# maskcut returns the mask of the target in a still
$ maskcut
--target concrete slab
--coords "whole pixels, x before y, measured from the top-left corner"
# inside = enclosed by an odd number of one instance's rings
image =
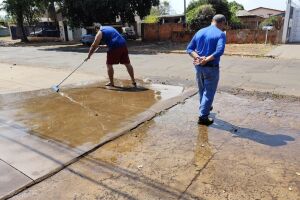
[[[41,139],[33,135],[28,134],[24,128],[15,126],[8,125],[1,123],[0,132],[0,159],[3,160],[29,177],[34,180],[37,180],[56,170],[64,166],[68,162],[74,158],[82,154],[83,152],[49,141]]]
[[[1,160],[0,161],[0,186],[1,184],[0,191],[0,199],[4,198],[6,194],[18,191],[18,189],[33,181],[28,177],[26,176],[9,165]]]
[[[185,103],[175,107],[129,133],[109,143],[83,159],[43,182],[16,196],[12,199],[136,199],[197,199],[220,200],[230,199],[239,200],[265,199],[294,200],[300,196],[298,171],[300,163],[298,154],[300,145],[299,102],[287,102],[269,99],[262,101],[252,98],[240,97],[223,93],[218,93],[215,104],[216,123],[210,128],[196,125],[197,117],[198,97],[194,97]]]
[[[1,95],[0,98],[0,158],[25,174],[36,182],[40,181],[63,168],[71,163],[75,162],[79,157],[124,134],[146,121],[150,120],[158,113],[151,110],[152,105],[163,104],[160,109],[165,109],[174,106],[174,102],[166,103],[164,101],[182,94],[184,88],[162,85],[144,85],[140,82],[140,88],[134,89],[125,87],[128,82],[119,82],[115,82],[122,87],[108,90],[98,85],[83,86],[75,88],[62,90],[61,95],[45,90],[31,92]],[[183,95],[181,97],[182,101],[189,96]],[[191,91],[187,89],[187,95],[191,95]],[[147,86],[153,89],[148,89],[143,86]]]

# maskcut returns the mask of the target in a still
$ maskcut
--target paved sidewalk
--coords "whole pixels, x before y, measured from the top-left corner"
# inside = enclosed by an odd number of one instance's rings
[[[267,54],[265,55],[283,59],[291,59],[300,60],[300,44],[284,44],[286,45],[281,45],[271,51]]]
[[[45,181],[34,186],[14,197],[13,200],[52,199],[147,199],[151,200],[162,199],[169,199],[244,200],[262,199],[267,200],[298,200],[300,195],[299,174],[300,157],[298,156],[300,149],[300,107],[299,103],[287,103],[269,99],[262,101],[255,99],[235,96],[224,93],[218,93],[215,105],[216,122],[212,127],[208,128],[196,125],[198,97],[191,98],[184,104],[175,107],[129,133],[111,142]]]

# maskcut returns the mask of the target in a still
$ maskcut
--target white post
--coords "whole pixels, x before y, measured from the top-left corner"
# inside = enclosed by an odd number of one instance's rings
[[[268,34],[269,30],[267,29],[266,28],[266,32],[265,43],[266,46],[268,39]]]
[[[287,43],[288,41],[288,37],[289,37],[288,33],[290,20],[291,8],[292,0],[288,0],[287,3],[287,7],[285,17],[283,32],[282,39],[282,43]]]

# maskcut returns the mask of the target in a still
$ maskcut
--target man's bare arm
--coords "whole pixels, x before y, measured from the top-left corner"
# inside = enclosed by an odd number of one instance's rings
[[[103,32],[99,31],[96,36],[94,41],[90,48],[88,56],[86,60],[90,59],[93,54],[98,47],[101,41],[102,37],[102,33]]]

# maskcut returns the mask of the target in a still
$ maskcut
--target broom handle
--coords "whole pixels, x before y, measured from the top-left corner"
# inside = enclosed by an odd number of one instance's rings
[[[86,58],[77,68],[72,71],[72,73],[71,73],[63,80],[62,80],[58,86],[58,87],[63,83],[73,74],[86,62],[87,62]],[[97,52],[100,47],[99,47],[94,51]]]

